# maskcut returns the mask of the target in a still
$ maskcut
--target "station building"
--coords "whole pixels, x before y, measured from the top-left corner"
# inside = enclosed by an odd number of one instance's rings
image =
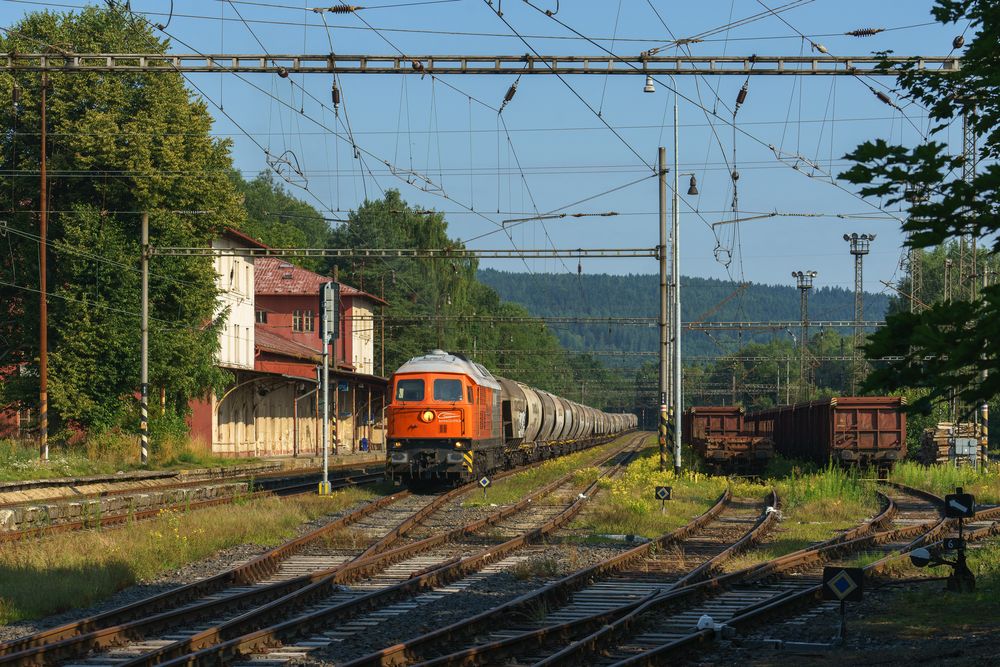
[[[233,373],[234,381],[221,392],[191,403],[192,413],[189,422],[192,436],[203,441],[215,455],[234,457],[275,456],[317,456],[322,454],[322,421],[319,380],[322,356],[319,309],[321,285],[334,280],[277,258],[228,255],[215,257],[216,282],[220,292],[219,312],[228,307],[225,324],[220,333],[220,347],[217,364]],[[340,283],[340,335],[330,346],[331,419],[330,454],[358,452],[365,443],[371,449],[383,449],[387,382],[380,364],[377,370],[374,355],[375,313],[386,305],[381,298]],[[228,230],[212,244],[216,248],[266,248],[262,244],[234,230]]]

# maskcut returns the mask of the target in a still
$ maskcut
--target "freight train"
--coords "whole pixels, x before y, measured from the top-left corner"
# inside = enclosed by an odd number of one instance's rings
[[[834,397],[810,402],[772,408],[747,414],[744,419],[745,428],[753,434],[772,438],[778,453],[785,457],[812,461],[824,466],[829,462],[845,465],[873,466],[884,469],[905,458],[907,450],[906,441],[906,413],[902,411],[905,399],[898,397]]]
[[[682,422],[684,440],[712,467],[725,472],[761,469],[776,451],[786,458],[812,461],[820,465],[834,464],[869,466],[885,469],[906,457],[906,415],[902,411],[903,399],[898,397],[834,397],[800,404],[779,406],[746,414],[743,408],[736,406],[703,406],[688,408]]]
[[[467,482],[495,471],[565,454],[605,442],[638,426],[635,414],[611,414],[587,407],[515,381],[493,375],[484,367],[459,354],[433,349],[429,354],[409,359],[390,378],[391,402],[387,407],[388,429],[386,474],[396,483],[427,481]]]
[[[682,420],[683,438],[707,464],[712,470],[729,473],[736,472],[758,473],[763,471],[774,455],[774,443],[768,435],[759,435],[748,428],[743,408],[738,406],[695,406],[685,411]]]

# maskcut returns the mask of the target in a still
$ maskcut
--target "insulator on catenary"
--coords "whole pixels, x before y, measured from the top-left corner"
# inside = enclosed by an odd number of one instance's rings
[[[873,36],[884,31],[884,28],[862,28],[851,31],[844,33],[845,35],[859,37],[866,37]]]
[[[412,59],[411,62],[411,66],[414,71],[420,72],[424,72],[424,66],[421,61],[416,59]]]
[[[885,104],[890,106],[894,108],[899,108],[884,92],[875,90],[876,89],[871,88],[871,90],[876,97]]]
[[[748,81],[743,84],[743,85],[738,94],[736,101],[736,107],[739,108],[745,101],[747,96],[748,90]]]
[[[953,48],[956,49],[962,48],[964,46],[965,42],[964,36],[959,35],[954,38],[953,43]]]
[[[322,12],[337,13],[351,13],[365,8],[361,6],[355,6],[344,4],[340,4],[329,7],[313,9],[313,11],[318,13]]]
[[[511,85],[506,93],[502,102],[498,111],[502,113],[502,112],[509,102],[512,100],[516,93],[519,80],[520,79],[516,79]]]
[[[503,102],[505,104],[511,101],[515,95],[517,90],[518,81],[516,79],[509,88],[504,98]]]
[[[332,100],[335,110],[339,108],[340,100],[340,91],[335,80],[332,85],[331,94]]]
[[[288,70],[284,67],[279,67],[277,72],[280,78],[286,78],[290,75],[289,74]]]
[[[735,182],[739,180],[740,176],[739,172],[737,170],[733,170],[731,176],[731,177],[734,183]]]

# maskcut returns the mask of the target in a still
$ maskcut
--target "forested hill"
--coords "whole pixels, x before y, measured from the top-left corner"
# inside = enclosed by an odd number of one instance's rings
[[[535,316],[639,316],[656,317],[658,313],[658,276],[654,274],[608,275],[533,274],[481,269],[478,273],[479,280],[497,291],[502,299],[522,304]],[[736,286],[728,281],[690,277],[682,277],[682,320],[687,321],[702,319],[709,321],[799,320],[799,293],[795,286],[751,285],[706,317],[707,313],[733,293]],[[658,335],[655,326],[637,326],[574,324],[551,327],[569,349],[601,352],[614,351],[656,351]],[[853,291],[837,288],[817,287],[810,295],[810,320],[849,320],[853,318],[854,298]],[[689,334],[685,340],[685,355],[711,355],[730,350],[737,341],[735,334],[713,334],[725,351],[706,334]],[[882,319],[889,303],[888,295],[865,294],[865,319]],[[750,340],[765,340],[777,334],[764,333],[744,337],[744,344]],[[642,357],[620,357],[628,367],[640,364]]]

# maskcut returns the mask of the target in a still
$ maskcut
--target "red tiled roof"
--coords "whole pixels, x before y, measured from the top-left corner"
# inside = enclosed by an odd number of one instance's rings
[[[321,285],[332,281],[332,278],[320,275],[279,258],[271,257],[260,257],[255,259],[255,293],[259,295],[319,295]],[[341,282],[340,291],[342,296],[362,297],[384,305],[385,301],[375,296]]]
[[[269,329],[260,325],[255,325],[255,346],[264,351],[312,361],[318,360],[321,355],[321,350],[313,348],[307,345],[283,337]]]
[[[223,227],[222,236],[232,238],[242,242],[249,247],[254,248],[268,249],[268,246],[248,235],[233,228],[227,227]]]

